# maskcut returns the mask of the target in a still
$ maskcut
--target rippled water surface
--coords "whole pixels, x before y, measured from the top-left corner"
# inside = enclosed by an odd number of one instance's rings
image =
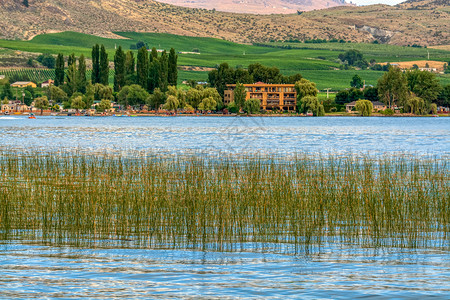
[[[122,249],[86,249],[28,244],[24,242],[0,243],[0,298],[147,298],[201,298],[205,299],[266,298],[274,299],[291,298],[317,299],[322,298],[366,298],[370,296],[385,298],[435,298],[450,299],[450,252],[434,249],[405,250],[393,249],[348,249],[341,245],[330,245],[313,254],[293,255],[270,252],[207,252],[186,250]],[[0,147],[8,149],[53,151],[57,149],[97,152],[158,151],[172,153],[199,151],[213,153],[222,151],[231,153],[256,152],[283,155],[295,152],[324,153],[368,153],[378,155],[397,153],[410,153],[447,157],[450,153],[450,118],[283,118],[211,117],[110,117],[100,118],[78,117],[39,117],[32,121],[22,116],[0,116]]]
[[[285,154],[293,152],[351,153],[381,153],[408,152],[437,155],[450,152],[450,118],[356,118],[333,117],[319,118],[289,117],[149,117],[39,117],[35,120],[30,120],[25,117],[10,116],[0,118],[0,134],[3,147],[22,148],[39,148],[45,150],[52,150],[61,148],[94,151],[123,151],[136,150],[140,151],[155,150],[171,152],[194,151],[255,152]]]

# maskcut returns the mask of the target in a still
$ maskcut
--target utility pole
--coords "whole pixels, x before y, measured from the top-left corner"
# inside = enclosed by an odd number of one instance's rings
[[[329,99],[329,90],[332,88],[328,88],[324,89],[327,91],[327,99]]]

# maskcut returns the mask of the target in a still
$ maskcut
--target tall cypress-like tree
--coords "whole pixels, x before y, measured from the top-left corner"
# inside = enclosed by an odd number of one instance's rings
[[[157,47],[153,47],[151,51],[152,60],[151,61],[155,60],[153,59],[158,59],[158,52],[156,48]]]
[[[153,58],[153,60],[150,64],[149,71],[149,76],[148,85],[147,89],[152,93],[153,93],[155,89],[160,87],[161,83],[160,72],[160,64],[158,59],[157,58]]]
[[[135,60],[134,55],[132,51],[128,51],[126,54],[125,63],[125,84],[128,85],[134,84],[136,80],[135,75]]]
[[[161,56],[159,60],[160,66],[160,87],[161,91],[166,92],[168,89],[168,58],[167,53],[168,52],[164,51]]]
[[[171,48],[169,55],[168,62],[168,84],[171,86],[177,86],[178,74],[177,65],[177,61],[178,57],[176,53],[175,52],[174,48]]]
[[[115,71],[114,80],[114,90],[115,92],[119,92],[125,84],[125,59],[126,59],[124,51],[123,51],[121,46],[119,46],[119,47],[116,51],[114,58],[114,67]]]
[[[78,72],[76,64],[76,60],[71,59],[71,63],[68,67],[66,75],[67,91],[69,96],[70,96],[77,91],[78,85]]]
[[[137,59],[137,74],[136,83],[140,85],[144,88],[146,89],[148,84],[147,82],[148,80],[148,69],[149,61],[147,48],[143,47],[139,49]]]
[[[92,54],[92,69],[93,67],[91,78],[92,84],[98,83],[100,82],[99,77],[100,66],[99,61],[99,54],[100,48],[98,44],[97,43],[94,47],[93,45]]]
[[[100,62],[99,79],[99,83],[100,83],[106,86],[109,84],[109,66],[108,55],[104,46],[105,45],[101,45],[100,54]]]
[[[76,58],[74,53],[72,53],[72,54],[68,56],[68,67],[70,67],[75,61],[76,63]]]
[[[59,53],[56,60],[55,71],[55,80],[54,85],[57,86],[64,84],[64,58],[63,54]]]
[[[86,93],[87,80],[86,75],[86,64],[84,55],[83,54],[79,57],[78,74],[78,83],[78,92],[80,92],[84,94]]]

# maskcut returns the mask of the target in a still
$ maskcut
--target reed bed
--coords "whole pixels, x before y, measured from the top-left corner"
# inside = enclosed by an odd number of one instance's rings
[[[93,155],[68,153],[22,154],[0,151],[0,239],[5,241],[22,240],[60,245],[70,244],[81,246],[107,245],[174,249],[181,248],[228,251],[275,248],[299,251],[328,244],[364,247],[438,248],[449,249],[450,194],[449,189],[449,166],[445,160],[404,157],[378,158],[365,158],[297,155],[287,158],[274,158],[255,155],[240,156],[226,155],[216,157],[196,155],[161,157],[156,155],[130,156]]]

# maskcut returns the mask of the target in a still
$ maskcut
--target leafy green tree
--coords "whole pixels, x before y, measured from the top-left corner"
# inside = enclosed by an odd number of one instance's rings
[[[250,114],[255,114],[260,112],[260,101],[261,100],[252,98],[253,99],[250,99],[246,100],[243,106],[243,109],[245,113]]]
[[[72,53],[72,54],[68,56],[68,67],[75,63],[76,63],[76,58],[74,53]]]
[[[92,53],[92,71],[91,80],[93,84],[100,83],[100,46],[97,44],[93,46]]]
[[[219,110],[223,108],[223,99],[215,88],[205,88],[201,90],[202,94],[202,99],[211,97],[212,98],[216,101],[218,111]]]
[[[348,92],[348,101],[350,102],[359,100],[364,98],[364,92],[359,89],[355,88],[351,88]]]
[[[371,116],[373,109],[373,105],[371,101],[367,100],[358,100],[355,105],[355,109],[359,112],[361,116]]]
[[[351,101],[347,100],[349,99],[349,91],[347,90],[341,90],[336,94],[335,101],[336,104],[343,105],[343,104],[351,102]],[[378,94],[378,91],[377,92]]]
[[[410,112],[413,114],[419,115],[424,113],[425,105],[425,104],[424,100],[418,97],[412,97],[408,99],[406,105],[410,108]]]
[[[55,59],[53,55],[46,53],[47,54],[42,54],[37,57],[36,60],[44,66],[50,69],[56,68],[55,67]]]
[[[86,108],[90,108],[93,105],[95,96],[95,86],[90,82],[89,81],[86,87],[86,93],[84,94],[83,101],[85,102],[85,106]],[[97,85],[99,85],[98,83]]]
[[[168,62],[169,64],[168,57],[166,51],[164,51],[161,56],[159,60],[160,64],[160,87],[163,92],[166,92],[168,88],[169,84],[168,83]]]
[[[450,84],[446,84],[442,89],[439,95],[437,100],[437,104],[441,106],[450,106]]]
[[[100,103],[97,105],[96,110],[100,112],[103,112],[109,110],[111,107],[111,102],[110,100],[102,99]]]
[[[151,61],[155,61],[153,60],[158,59],[158,53],[156,47],[153,47],[151,51]]]
[[[442,89],[442,88],[435,74],[427,71],[414,70],[406,73],[407,80],[410,91],[420,98],[421,98],[428,103],[434,102],[438,97]]]
[[[303,98],[308,97],[306,96],[316,97],[318,93],[318,91],[315,83],[308,80],[304,78],[301,79],[301,80],[295,83],[295,88],[297,92],[297,108],[298,106],[300,112],[306,112],[305,107],[303,104]]]
[[[307,112],[305,111],[310,111],[312,112],[314,116],[324,116],[324,114],[325,114],[323,105],[321,104],[316,96],[309,95],[302,98],[302,105],[301,110]]]
[[[103,84],[105,86],[109,84],[109,64],[108,55],[104,46],[105,45],[101,45],[99,61],[100,66],[99,73],[99,83]]]
[[[224,92],[227,88],[226,84],[230,84],[234,83],[235,72],[234,71],[227,63],[222,63],[214,70],[208,73],[208,81],[210,85],[211,86],[217,89],[218,93],[222,98],[224,94]]]
[[[148,83],[148,71],[149,61],[147,48],[143,47],[139,49],[137,57],[137,78],[136,83],[142,87],[147,89]]]
[[[177,86],[178,74],[177,63],[178,55],[176,55],[175,50],[174,48],[171,48],[168,59],[168,82],[169,86]]]
[[[76,61],[75,61],[70,65],[69,65],[66,76],[67,87],[68,95],[70,96],[77,91],[78,87],[78,79],[79,77],[77,68],[76,63]]]
[[[363,81],[359,75],[355,74],[352,79],[350,83],[350,85],[351,87],[358,88],[358,89],[362,88],[364,84],[363,85]]]
[[[204,98],[200,103],[198,107],[199,110],[204,111],[209,111],[216,110],[217,106],[217,104],[215,100],[211,97],[207,97],[209,98]]]
[[[357,66],[363,68],[367,68],[368,64],[366,60],[364,59],[363,55],[360,51],[351,49],[353,50],[347,50],[344,54],[340,54],[338,57],[342,62],[346,62],[351,66]]]
[[[432,103],[430,107],[431,109],[431,113],[435,115],[436,113],[437,115],[437,105],[434,103]]]
[[[30,86],[28,86],[24,88],[24,91],[28,91],[33,99],[35,96],[35,89]]]
[[[64,72],[65,66],[64,58],[63,54],[58,54],[56,61],[55,72],[55,80],[54,85],[58,87],[59,86],[64,84],[64,80],[65,70]]]
[[[244,105],[246,100],[247,94],[247,93],[243,84],[239,83],[237,83],[234,92],[234,101],[238,108],[239,109],[243,108]]]
[[[253,78],[247,70],[241,68],[237,68],[234,73],[234,82],[239,83],[248,84],[252,84],[253,82]]]
[[[228,111],[231,113],[237,113],[239,112],[239,108],[233,100],[232,103],[231,101],[227,107]]]
[[[13,99],[13,95],[11,87],[9,82],[5,84],[2,92],[1,98],[8,98],[6,99],[11,100]]]
[[[134,55],[132,51],[128,51],[126,54],[125,63],[125,85],[130,85],[135,83],[136,82],[135,65],[135,60]]]
[[[77,76],[78,74],[77,83],[77,91],[83,94],[86,93],[87,80],[86,73],[86,63],[84,55],[83,54],[79,56],[78,71]]]
[[[29,3],[28,0],[23,0],[22,3],[24,6],[28,8],[29,7]]]
[[[176,96],[179,102],[179,108],[184,108],[186,104],[186,93],[183,89],[179,88],[176,88],[176,86],[169,86],[168,89],[167,93],[166,91],[166,96],[169,96],[171,95]]]
[[[382,77],[378,81],[378,93],[381,100],[390,108],[394,107],[396,105],[404,105],[408,97],[408,89],[406,76],[402,72],[399,68],[395,68],[391,66],[388,71],[384,73]]]
[[[76,96],[78,97],[74,97],[71,101],[71,105],[70,103],[71,108],[76,109],[77,113],[78,113],[79,110],[85,108],[85,103],[82,96]]]
[[[148,101],[148,105],[153,108],[155,109],[159,109],[161,105],[162,105],[165,103],[166,99],[166,95],[158,88],[156,88],[153,93],[149,98]]]
[[[27,90],[24,90],[23,95],[24,93],[23,100],[25,105],[30,106],[33,101],[33,97],[31,93]]]
[[[115,92],[119,92],[125,84],[126,82],[125,64],[126,56],[120,45],[119,47],[115,52],[114,61],[114,67],[115,71],[114,80],[114,90]]]
[[[117,95],[118,102],[125,107],[131,106],[142,105],[146,104],[148,102],[150,94],[143,88],[139,85],[132,85],[130,86],[124,86],[120,92]]]
[[[98,83],[94,85],[94,99],[97,100],[107,99],[108,100],[113,100],[113,91],[111,87],[107,85],[103,85]]]
[[[166,102],[164,105],[164,109],[171,111],[176,111],[179,106],[179,102],[178,99],[174,96],[168,96]]]
[[[68,95],[60,88],[56,86],[52,85],[50,88],[50,98],[55,101],[59,103],[61,103],[68,100]]]
[[[34,107],[41,110],[41,115],[43,114],[43,110],[49,107],[49,102],[47,97],[45,96],[41,97],[39,97],[34,100]]]
[[[199,90],[195,88],[192,88],[188,90],[186,94],[186,102],[194,108],[197,109],[198,107],[198,106],[203,98],[202,91]]]
[[[366,87],[363,92],[363,96],[365,100],[366,99],[372,101],[379,101],[378,90],[376,87]]]
[[[150,92],[153,92],[157,87],[158,89],[161,85],[161,80],[160,71],[161,67],[158,59],[157,58],[153,58],[153,60],[150,64],[149,70],[148,87],[147,87]]]

